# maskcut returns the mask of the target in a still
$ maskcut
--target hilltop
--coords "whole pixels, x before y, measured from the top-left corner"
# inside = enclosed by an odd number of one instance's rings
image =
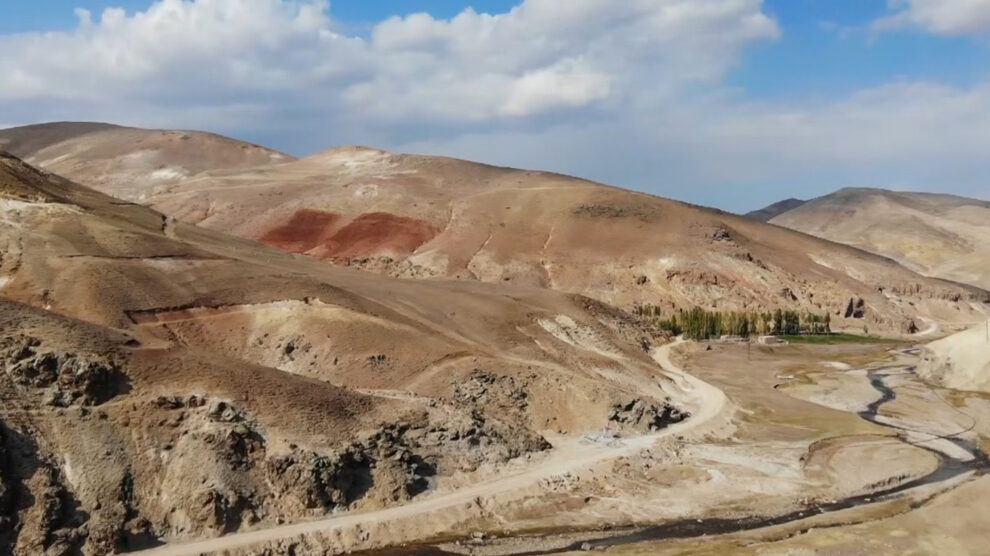
[[[951,195],[895,191],[865,188],[848,188],[813,200],[773,218],[772,223],[889,257],[922,274],[974,285],[985,288],[990,287],[990,240],[990,202]]]
[[[206,132],[173,130],[149,130],[102,123],[76,122],[55,122],[0,130],[0,150],[5,150],[29,163],[116,197],[129,200],[138,200],[150,194],[156,189],[208,170],[228,168],[244,168],[292,160],[292,156],[264,147]]]

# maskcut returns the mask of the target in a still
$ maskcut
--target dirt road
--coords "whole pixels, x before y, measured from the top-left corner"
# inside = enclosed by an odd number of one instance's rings
[[[915,334],[915,337],[924,337],[931,336],[937,333],[940,328],[938,322],[935,320],[920,316],[918,318],[924,322],[927,326],[925,329],[920,331]]]
[[[683,434],[708,422],[719,415],[726,406],[727,398],[721,390],[686,373],[670,360],[670,351],[683,342],[679,341],[653,350],[653,357],[670,376],[684,393],[691,412],[690,418],[654,434],[625,438],[621,442],[597,443],[578,438],[566,440],[554,449],[547,459],[535,463],[529,468],[449,492],[426,495],[408,504],[376,511],[343,515],[319,520],[279,526],[261,530],[238,533],[207,540],[165,545],[157,548],[131,553],[149,556],[190,556],[226,550],[233,550],[314,533],[327,533],[357,526],[364,526],[409,518],[470,503],[476,499],[532,486],[546,479],[587,468],[602,461],[632,455],[653,445],[657,439],[667,436]]]

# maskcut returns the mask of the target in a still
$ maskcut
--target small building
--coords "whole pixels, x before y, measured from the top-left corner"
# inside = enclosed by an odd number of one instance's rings
[[[762,345],[784,345],[788,343],[787,341],[783,339],[776,336],[769,335],[767,336],[760,336],[758,339],[758,343]]]

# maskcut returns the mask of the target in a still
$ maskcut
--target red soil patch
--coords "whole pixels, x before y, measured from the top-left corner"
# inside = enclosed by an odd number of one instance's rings
[[[387,254],[396,255],[408,255],[437,235],[439,230],[427,222],[383,212],[362,214],[345,225],[342,215],[329,212],[307,209],[302,209],[294,213],[289,221],[270,230],[258,239],[263,243],[293,252],[305,253],[322,258],[345,258]]]
[[[342,217],[338,214],[322,211],[307,209],[302,209],[295,212],[288,222],[270,230],[258,239],[263,243],[292,252],[303,253],[308,251],[326,241],[336,231],[337,225]]]
[[[358,217],[342,228],[321,246],[313,251],[313,255],[323,257],[350,257],[386,254],[406,255],[413,253],[416,249],[436,236],[439,230],[425,221],[399,216],[388,213],[367,213]]]

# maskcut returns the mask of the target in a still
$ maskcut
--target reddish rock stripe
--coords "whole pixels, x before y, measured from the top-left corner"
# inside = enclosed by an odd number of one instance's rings
[[[302,209],[295,212],[287,222],[268,231],[259,238],[263,243],[294,252],[305,253],[322,258],[342,258],[381,255],[407,255],[413,253],[417,248],[435,237],[439,231],[436,227],[425,221],[382,212],[362,214],[341,227],[343,217],[339,214],[309,209]]]

